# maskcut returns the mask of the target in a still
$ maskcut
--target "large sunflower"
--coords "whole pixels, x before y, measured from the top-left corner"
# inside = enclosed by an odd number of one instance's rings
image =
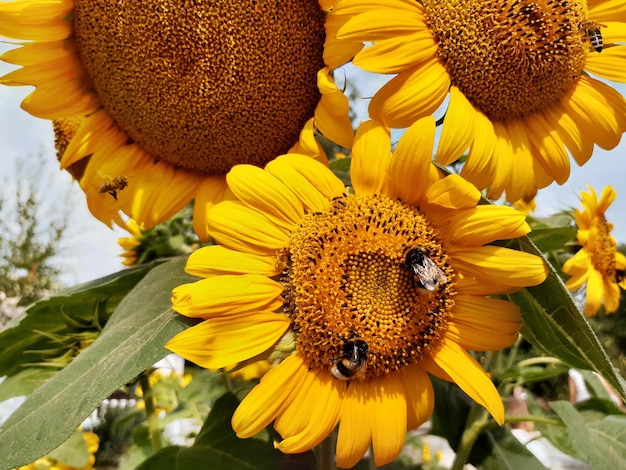
[[[219,245],[202,248],[190,255],[186,270],[205,279],[175,288],[172,307],[181,314],[205,320],[174,337],[166,347],[205,368],[217,369],[239,363],[276,357],[287,357],[267,374],[242,402],[233,417],[233,427],[240,437],[250,437],[272,422],[284,440],[276,445],[286,453],[302,452],[320,443],[338,424],[337,464],[342,467],[354,466],[372,443],[377,466],[395,459],[403,445],[406,430],[417,427],[432,415],[434,394],[428,373],[457,384],[501,424],[504,418],[503,404],[488,375],[465,349],[481,351],[499,349],[514,343],[520,326],[520,311],[513,303],[484,297],[542,283],[548,271],[539,257],[487,243],[521,236],[529,231],[523,215],[511,208],[477,204],[480,193],[456,174],[443,177],[431,162],[436,122],[430,116],[411,125],[391,155],[389,131],[373,121],[362,124],[355,138],[351,168],[353,187],[350,192],[323,164],[292,153],[278,158],[262,169],[249,165],[234,166],[226,178],[237,200],[220,202],[209,213],[209,228]]]
[[[604,82],[591,77],[588,73],[617,82],[626,82],[626,20],[622,2],[606,0],[574,1],[543,0],[534,2],[523,0],[338,0],[330,23],[338,37],[328,38],[326,55],[331,66],[337,66],[354,55],[353,64],[371,72],[397,75],[376,93],[370,103],[370,116],[396,128],[406,127],[419,118],[434,112],[445,102],[447,107],[436,161],[447,166],[469,148],[469,155],[461,174],[480,189],[489,188],[490,197],[499,198],[505,190],[507,201],[530,200],[537,190],[555,181],[561,184],[569,178],[570,166],[567,150],[580,166],[590,158],[595,144],[605,149],[614,149],[626,127],[626,102],[620,94]],[[603,37],[603,48],[596,42]]]
[[[626,280],[623,275],[626,268],[626,257],[616,249],[616,241],[610,233],[613,228],[613,224],[608,222],[605,216],[605,212],[615,199],[617,195],[613,187],[609,186],[605,187],[599,199],[594,188],[588,186],[589,192],[581,192],[583,210],[576,210],[575,219],[578,228],[577,241],[581,247],[576,254],[565,262],[562,269],[564,273],[572,276],[565,284],[572,291],[579,289],[586,284],[586,298],[584,313],[588,316],[595,315],[603,304],[606,313],[612,313],[616,311],[619,305],[620,297],[620,287],[626,290]]]
[[[148,228],[170,217],[195,198],[195,227],[201,238],[206,239],[206,213],[211,204],[225,197],[226,187],[224,176],[234,164],[249,163],[262,166],[275,157],[290,150],[301,134],[313,157],[323,152],[313,141],[314,127],[342,146],[351,146],[352,135],[347,100],[335,87],[323,60],[325,14],[317,0],[291,0],[255,3],[226,0],[193,3],[168,0],[131,1],[55,0],[17,0],[0,3],[0,35],[28,42],[2,56],[3,60],[23,67],[0,78],[5,85],[33,85],[37,89],[23,101],[22,107],[33,115],[54,121],[60,161],[79,180],[93,214],[108,225],[114,222],[123,225],[120,210]],[[333,2],[322,1],[327,10]]]

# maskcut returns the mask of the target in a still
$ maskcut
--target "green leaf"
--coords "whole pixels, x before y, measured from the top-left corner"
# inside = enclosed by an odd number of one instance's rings
[[[565,244],[575,239],[577,231],[576,227],[570,226],[564,227],[544,227],[534,228],[528,236],[537,246],[543,253],[563,249]]]
[[[583,416],[579,414],[575,407],[566,401],[550,402],[551,407],[566,425],[570,439],[578,454],[595,469],[611,469],[626,468],[626,417],[608,416],[599,422],[588,425]]]
[[[191,447],[172,446],[162,449],[137,467],[137,470],[185,470],[191,468],[213,468],[223,470],[242,470],[249,469],[270,470],[286,468],[287,461],[291,466],[296,461],[298,465],[289,468],[315,468],[312,453],[307,453],[300,456],[286,456],[275,449],[271,443],[255,438],[239,439],[231,428],[231,416],[239,404],[238,400],[232,393],[227,393],[217,400],[202,429]]]
[[[4,345],[0,359],[0,376],[17,374],[23,370],[25,364],[41,362],[46,358],[44,351],[55,344],[40,334],[33,334],[34,330],[44,331],[49,334],[54,333],[61,334],[69,331],[68,321],[74,325],[77,323],[85,325],[91,324],[98,313],[107,317],[97,319],[106,321],[112,310],[121,300],[149,271],[153,264],[145,267],[125,270],[85,284],[63,291],[47,300],[40,301],[34,304],[18,319],[10,324],[9,328],[0,333],[0,344]],[[97,311],[102,307],[103,299],[108,299],[107,313]]]
[[[36,367],[26,368],[7,378],[0,384],[0,402],[12,397],[21,396],[28,396],[37,388],[56,374],[56,370],[47,369]]]
[[[511,300],[521,308],[523,324],[522,335],[538,350],[559,359],[571,367],[596,370],[607,379],[614,389],[626,400],[626,383],[613,366],[586,318],[576,306],[569,292],[555,270],[549,265],[550,271],[547,280],[539,286],[529,287],[509,296]],[[541,256],[541,252],[526,236],[517,240],[520,250]]]
[[[22,406],[12,415],[0,429],[0,461],[9,468],[26,464],[48,453],[66,439],[102,401],[122,385],[130,381],[169,352],[163,346],[172,337],[186,327],[178,315],[169,309],[171,290],[176,286],[194,279],[184,273],[185,258],[177,258],[155,268],[124,298],[99,338],[64,369],[36,390]]]

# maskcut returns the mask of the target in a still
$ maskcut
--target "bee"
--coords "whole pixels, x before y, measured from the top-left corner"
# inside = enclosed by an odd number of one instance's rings
[[[624,270],[616,269],[615,272],[615,282],[620,283],[626,279],[626,271]]]
[[[125,189],[128,185],[128,181],[127,177],[123,176],[118,176],[104,182],[99,188],[99,194],[109,193],[116,201],[117,199],[117,192]]]
[[[411,282],[413,287],[417,287],[421,294],[430,294],[436,290],[439,285],[447,282],[447,278],[443,271],[437,266],[421,248],[412,248],[406,252],[405,262],[399,265],[400,267],[412,273]]]
[[[586,20],[580,23],[580,29],[585,31],[594,50],[599,53],[603,50],[603,39],[600,28],[606,25],[599,24],[589,20]]]
[[[336,361],[331,370],[332,375],[339,380],[348,380],[352,378],[362,371],[367,361],[367,357],[369,348],[366,342],[360,338],[355,338],[344,342],[341,355]]]

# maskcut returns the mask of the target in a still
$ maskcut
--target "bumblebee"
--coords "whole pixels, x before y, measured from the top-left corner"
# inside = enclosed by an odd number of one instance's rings
[[[117,199],[117,192],[125,189],[128,185],[128,181],[127,177],[123,176],[117,176],[108,181],[104,182],[99,188],[99,194],[109,193],[116,201]]]
[[[603,39],[600,28],[604,26],[589,20],[587,20],[580,23],[580,29],[586,32],[590,42],[595,51],[599,53],[603,50]]]
[[[411,282],[413,287],[417,287],[421,294],[430,294],[436,290],[439,285],[447,282],[447,278],[443,271],[437,266],[421,248],[412,248],[406,252],[405,262],[399,265],[400,267],[412,273]]]
[[[367,343],[362,338],[356,338],[344,342],[341,355],[336,361],[331,370],[332,375],[339,380],[348,380],[352,378],[362,371],[367,361],[367,357],[369,350]]]

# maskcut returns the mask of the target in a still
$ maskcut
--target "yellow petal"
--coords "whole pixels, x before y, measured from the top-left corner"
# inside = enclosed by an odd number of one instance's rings
[[[452,342],[443,340],[441,349],[430,359],[423,361],[427,368],[430,360],[443,369],[457,385],[477,403],[486,408],[491,414],[497,423],[501,425],[504,423],[504,407],[500,395],[486,373],[481,367],[476,360],[458,345]]]
[[[213,206],[222,201],[236,199],[228,187],[225,176],[219,175],[206,176],[198,185],[195,195],[194,203],[193,224],[194,232],[198,235],[199,239],[202,243],[206,243],[212,236],[208,231],[208,215]]]
[[[385,39],[373,44],[359,52],[352,61],[354,65],[370,72],[382,74],[395,74],[407,69],[418,63],[431,59],[435,54],[437,50],[437,46],[429,30],[424,30],[401,36],[394,36]]]
[[[369,382],[354,381],[348,388],[341,405],[340,416],[340,421],[337,440],[336,453],[336,463],[339,468],[351,468],[359,462],[369,447],[371,440],[371,431],[374,424],[372,414],[369,407],[366,404],[365,394],[369,386]]]
[[[284,334],[289,327],[290,321],[287,317],[273,312],[234,315],[227,317],[212,318],[185,330],[169,340],[165,346],[173,352],[204,368],[215,370],[247,360],[270,349]]]
[[[474,131],[475,133],[472,145],[466,161],[461,172],[461,176],[472,182],[478,189],[484,189],[492,184],[493,166],[495,164],[491,158],[495,149],[497,141],[494,127],[490,119],[483,114],[475,110],[474,117]]]
[[[330,74],[330,70],[327,68],[318,71],[318,86],[322,95],[314,113],[314,123],[321,133],[330,140],[346,148],[351,148],[354,135],[352,125],[349,116],[349,101],[347,96],[340,90],[336,86]]]
[[[584,314],[587,316],[591,316],[597,313],[600,309],[604,296],[604,289],[603,280],[601,274],[594,269],[589,269],[588,274],[586,290],[586,301],[584,309]]]
[[[311,184],[329,201],[338,196],[344,194],[345,188],[343,184],[332,172],[329,168],[314,160],[300,155],[288,154],[279,157],[274,161],[282,164],[289,165],[293,170]],[[291,190],[295,192],[294,184],[290,184],[288,180],[285,183]],[[276,176],[280,179],[279,175],[273,174]]]
[[[520,237],[530,232],[530,228],[526,222],[524,214],[510,207],[491,205],[481,205],[473,208],[455,211],[454,217],[448,227],[444,236],[449,243],[464,246],[480,246],[501,239],[508,239]]]
[[[444,119],[436,156],[436,161],[442,165],[448,165],[458,159],[470,146],[474,138],[475,133],[474,128],[474,122],[476,113],[473,106],[456,86],[450,87],[450,101]]]
[[[448,93],[450,85],[450,78],[446,69],[436,58],[418,65],[401,73],[384,85],[376,94],[370,102],[369,111],[371,117],[382,122],[390,128],[403,128],[408,127],[414,122],[423,117],[430,115],[442,104]]]
[[[282,286],[277,282],[264,276],[249,274],[244,275],[229,275],[217,276],[178,286],[172,291],[172,308],[179,313],[188,317],[203,318],[264,310],[277,310],[282,304],[281,295],[283,290]]]
[[[269,425],[282,410],[286,409],[297,394],[305,378],[310,372],[298,355],[294,354],[285,359],[282,363],[272,369],[262,377],[260,383],[250,391],[242,401],[232,417],[232,427],[239,438],[247,438],[255,435]]]
[[[408,36],[419,31],[423,31],[427,29],[424,19],[417,8],[409,9],[383,8],[379,8],[374,10],[363,12],[353,17],[342,27],[338,30],[338,38],[345,40],[358,40],[362,42],[374,42],[392,37]],[[403,4],[397,3],[398,7]]]
[[[407,403],[407,429],[415,429],[428,420],[432,415],[434,408],[434,392],[431,381],[427,373],[416,364],[411,364],[403,368],[399,373],[403,382]]]
[[[372,444],[375,465],[380,467],[389,463],[397,457],[403,448],[406,436],[407,424],[407,407],[403,384],[399,374],[388,374],[377,380],[370,382],[370,387],[368,395],[370,409],[374,426],[372,426]]]
[[[365,194],[380,193],[384,187],[386,170],[391,158],[391,143],[389,130],[377,121],[365,121],[358,127],[352,151],[352,159],[350,167],[352,184],[357,194]]]
[[[284,439],[275,446],[281,451],[287,453],[300,453],[312,449],[323,441],[333,430],[337,426],[341,402],[346,389],[346,383],[335,379],[328,371],[314,370],[307,374],[301,387],[288,408],[277,418],[274,427]]]
[[[393,198],[398,198],[408,204],[416,205],[428,187],[429,182],[435,131],[435,121],[433,116],[420,119],[412,124],[399,141],[388,168],[388,195]]]
[[[208,229],[218,243],[234,250],[255,254],[275,254],[277,250],[287,246],[289,239],[289,232],[285,229],[278,226],[262,213],[255,211],[236,201],[224,201],[214,206],[210,211],[208,217]]]
[[[437,205],[445,208],[454,209],[460,209],[474,207],[480,199],[481,194],[476,187],[457,174],[450,174],[434,182],[427,190],[425,200],[430,204]]]
[[[485,351],[501,349],[510,345],[516,341],[521,325],[521,316],[519,307],[513,303],[502,300],[475,296],[457,295],[445,336],[464,348],[476,351]]]
[[[207,277],[219,274],[255,274],[263,276],[271,277],[280,273],[281,269],[278,265],[276,256],[268,256],[248,254],[226,248],[220,245],[211,245],[199,249],[191,253],[186,264],[185,271],[190,274],[200,277]]]
[[[266,171],[254,165],[244,164],[246,165],[237,165],[230,170],[226,177],[229,187],[240,201],[250,208],[262,213],[275,223],[291,231],[304,215],[304,209],[301,202],[297,198],[281,181]]]
[[[604,280],[604,307],[605,313],[609,314],[614,312],[618,309],[620,302],[620,298],[621,294],[620,289],[617,283],[613,282],[613,280]]]
[[[466,276],[475,276],[488,282],[502,283],[519,287],[533,286],[541,283],[547,278],[548,270],[543,260],[537,256],[503,247],[491,246],[486,246],[470,248],[462,248],[451,246],[448,252],[453,259],[450,263]]]
[[[620,67],[619,64],[623,64],[626,58],[626,46],[622,45],[611,47],[605,47],[601,54],[589,54],[585,62],[585,70],[590,72],[595,75],[614,82],[622,83],[626,82],[626,73],[623,67]]]
[[[304,208],[314,212],[327,210],[329,201],[311,181],[304,175],[288,163],[288,160],[278,158],[268,163],[265,168],[268,172],[284,183],[296,196],[303,203]]]

